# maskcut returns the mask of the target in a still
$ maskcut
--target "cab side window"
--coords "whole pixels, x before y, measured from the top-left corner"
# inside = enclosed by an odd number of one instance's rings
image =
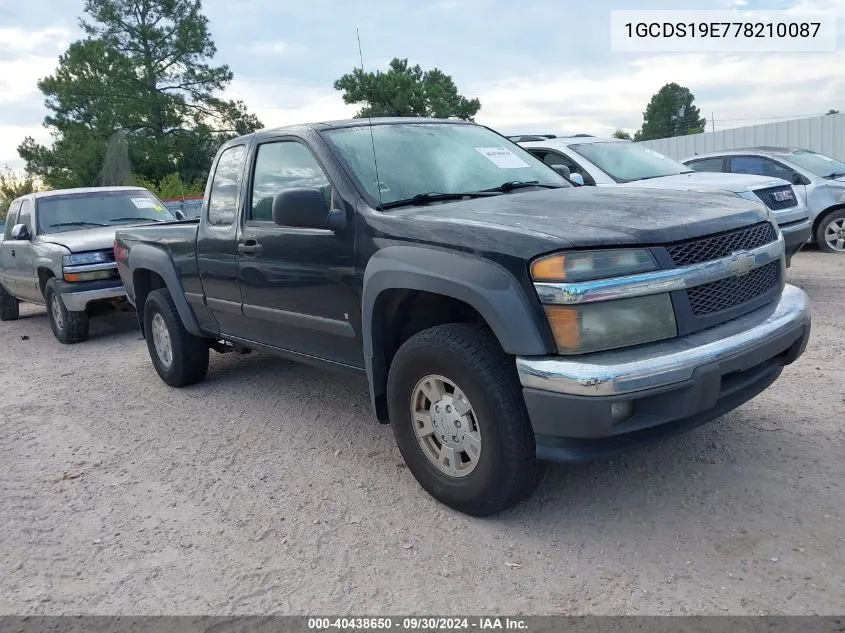
[[[7,215],[4,234],[4,239],[9,240],[11,237],[12,229],[17,222],[20,201],[16,201],[11,204]]]
[[[17,224],[22,224],[26,225],[31,236],[33,233],[32,208],[32,202],[29,199],[22,201],[18,217]]]
[[[237,212],[239,193],[239,182],[242,173],[246,155],[246,148],[242,144],[225,149],[218,160],[209,195],[207,218],[209,224],[217,226],[229,226],[234,222]]]
[[[716,157],[691,161],[687,163],[687,166],[698,172],[724,172],[724,159],[721,157]]]
[[[792,170],[770,159],[757,156],[736,156],[731,158],[731,171],[734,173],[759,175],[780,178],[792,182],[793,174]]]
[[[287,188],[309,187],[321,189],[326,197],[327,207],[331,209],[331,184],[310,150],[301,143],[294,141],[280,141],[261,144],[258,148],[254,169],[252,185],[249,220],[256,222],[272,222],[272,206],[274,195]]]

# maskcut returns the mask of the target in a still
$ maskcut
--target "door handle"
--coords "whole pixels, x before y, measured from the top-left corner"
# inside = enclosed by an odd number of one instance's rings
[[[11,256],[14,257],[15,257],[15,250],[11,250]]]
[[[259,254],[262,250],[262,246],[253,239],[250,239],[238,245],[238,253],[243,254],[253,254],[251,255]]]

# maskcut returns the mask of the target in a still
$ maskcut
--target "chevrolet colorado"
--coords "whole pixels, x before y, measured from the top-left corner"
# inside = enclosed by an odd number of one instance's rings
[[[261,131],[226,142],[214,160],[199,221],[119,230],[114,255],[156,371],[167,384],[179,388],[205,379],[210,351],[257,349],[366,375],[376,418],[390,424],[402,456],[421,486],[442,503],[473,515],[490,515],[528,496],[538,481],[543,460],[590,460],[691,429],[733,409],[766,389],[804,350],[811,329],[807,296],[785,282],[784,240],[769,210],[757,203],[723,195],[662,190],[573,188],[559,173],[489,128],[462,121],[393,118],[312,124]]]

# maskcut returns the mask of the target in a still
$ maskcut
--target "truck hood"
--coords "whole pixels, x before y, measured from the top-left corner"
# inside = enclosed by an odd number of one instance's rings
[[[39,236],[40,241],[61,245],[73,252],[80,252],[111,249],[113,246],[115,234],[118,229],[126,228],[126,224],[120,226],[84,229],[59,233],[45,234]]]
[[[680,174],[647,179],[618,185],[605,185],[612,186],[691,190],[711,190],[720,189],[739,193],[771,187],[789,185],[789,183],[783,179],[752,175],[709,172],[694,172],[686,174]]]
[[[505,247],[509,243],[531,241],[536,248],[629,245],[653,245],[673,242],[737,228],[766,220],[770,215],[763,205],[734,196],[657,189],[584,187],[522,192],[491,197],[385,211],[381,221],[375,220],[376,227],[385,233],[459,246],[475,250],[495,249],[517,251],[515,247]],[[518,234],[524,239],[515,240]]]

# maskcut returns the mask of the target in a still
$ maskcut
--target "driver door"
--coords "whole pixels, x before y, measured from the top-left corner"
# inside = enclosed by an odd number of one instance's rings
[[[14,277],[15,291],[16,295],[25,300],[43,304],[43,298],[40,293],[35,265],[35,257],[34,248],[31,240],[34,238],[33,207],[31,199],[24,199],[21,203],[16,224],[24,224],[29,231],[30,239],[26,240],[13,240],[3,241],[10,246],[11,264],[10,271]]]

